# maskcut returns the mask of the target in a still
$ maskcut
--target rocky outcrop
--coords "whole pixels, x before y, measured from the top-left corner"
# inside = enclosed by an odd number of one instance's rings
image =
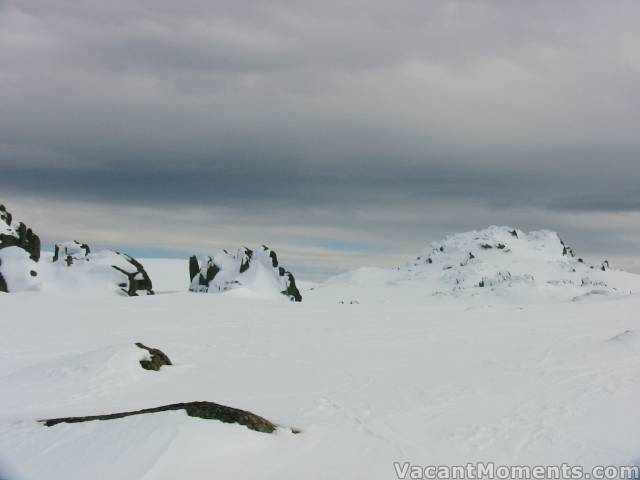
[[[216,420],[226,423],[234,423],[242,425],[252,430],[265,433],[272,433],[276,431],[277,426],[268,420],[251,412],[238,409],[206,401],[197,401],[193,402],[172,404],[163,406],[132,411],[101,415],[77,417],[70,417],[40,420],[40,422],[49,427],[62,423],[76,423],[100,420],[109,420],[122,418],[130,416],[167,411],[183,410],[190,416],[210,420]],[[292,429],[293,433],[299,433],[299,431]]]
[[[85,260],[91,252],[90,247],[86,244],[82,244],[75,240],[71,242],[64,242],[56,244],[54,254],[52,261],[56,262],[61,259],[65,262],[67,266],[71,266],[74,262]]]
[[[135,343],[138,348],[148,351],[148,357],[139,361],[143,369],[157,371],[163,366],[166,365],[172,365],[172,362],[166,354],[160,350],[155,348],[150,348],[139,342]]]
[[[150,295],[154,294],[152,282],[148,274],[141,263],[132,257],[126,254],[118,252],[112,252],[125,260],[126,264],[125,266],[112,265],[112,268],[125,275],[126,281],[119,283],[121,290],[129,296],[137,296],[142,292]]]
[[[105,250],[92,253],[88,244],[79,242],[75,240],[56,244],[52,263],[54,271],[53,279],[63,287],[65,283],[76,283],[81,280],[84,288],[90,288],[91,284],[99,285],[111,284],[118,288],[121,292],[129,296],[137,296],[142,293],[150,295],[154,293],[152,282],[143,265],[134,258],[126,254],[115,251]]]
[[[291,301],[300,302],[302,297],[296,285],[294,275],[279,264],[276,253],[263,244],[260,248],[253,250],[243,247],[234,256],[225,250],[212,257],[208,256],[200,263],[196,257],[192,256],[189,261],[190,291],[195,292],[221,292],[240,287],[245,287],[263,294],[278,293],[287,296]]]
[[[40,259],[41,249],[41,245],[40,238],[29,228],[23,222],[13,223],[13,215],[8,211],[4,205],[0,205],[0,220],[5,224],[3,228],[0,228],[0,249],[13,246],[18,247],[28,252],[31,259],[36,262]]]
[[[40,259],[41,251],[40,238],[22,222],[13,222],[13,216],[4,205],[0,205],[0,292],[6,292],[33,288],[37,283],[35,278],[37,274],[36,263]]]

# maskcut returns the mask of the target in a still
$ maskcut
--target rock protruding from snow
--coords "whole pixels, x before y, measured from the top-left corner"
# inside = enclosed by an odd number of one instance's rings
[[[0,205],[0,220],[6,225],[0,226],[0,249],[13,246],[21,248],[27,252],[32,260],[37,262],[40,257],[41,244],[40,239],[35,233],[22,222],[14,223],[12,214],[8,211],[4,205]]]
[[[567,301],[596,289],[611,295],[627,294],[631,291],[640,291],[640,276],[612,269],[606,264],[590,265],[580,258],[575,258],[575,252],[555,232],[543,230],[526,233],[514,228],[493,226],[483,230],[456,234],[433,244],[407,266],[392,270],[374,269],[361,269],[334,277],[315,290],[312,297],[349,298],[368,298],[377,301],[414,301],[418,299],[464,299],[483,302],[509,302],[523,303],[554,300]]]
[[[40,238],[22,222],[13,222],[13,216],[4,205],[0,205],[0,292],[6,292],[33,289],[37,287],[39,280],[37,279],[38,273],[36,266],[41,254],[41,247]]]
[[[115,251],[105,250],[92,253],[88,245],[77,241],[57,243],[52,262],[52,281],[58,284],[60,288],[75,288],[92,290],[105,288],[122,292],[129,296],[137,296],[141,294],[154,294],[152,282],[143,265],[131,256]]]
[[[156,348],[151,348],[139,342],[136,342],[135,345],[139,348],[147,351],[148,353],[145,358],[140,360],[140,364],[145,370],[149,370],[158,371],[162,366],[167,365],[172,365],[172,363],[168,356],[163,352]]]
[[[194,255],[189,259],[190,291],[195,292],[222,292],[234,289],[244,288],[253,294],[259,296],[271,296],[279,294],[287,296],[291,301],[300,302],[302,297],[296,285],[294,275],[279,265],[276,253],[264,245],[254,250],[243,247],[234,255],[224,250],[212,257],[208,256],[200,263]]]
[[[62,260],[70,267],[74,262],[86,260],[91,251],[89,246],[74,240],[71,242],[64,242],[56,244],[54,254],[52,261],[55,262]]]
[[[131,297],[137,296],[141,294],[153,295],[153,284],[143,265],[134,258],[126,254],[109,250],[104,250],[91,254],[91,247],[76,240],[68,242],[62,242],[56,244],[51,267],[51,279],[58,288],[68,290],[72,289],[87,290],[110,290],[119,291]]]
[[[211,420],[217,420],[226,423],[234,423],[242,425],[252,430],[265,433],[272,433],[276,431],[277,426],[266,419],[251,412],[230,407],[207,401],[192,402],[173,404],[133,411],[91,416],[58,418],[53,419],[39,420],[48,427],[54,426],[60,423],[76,423],[99,420],[103,421],[108,420],[124,418],[129,416],[168,411],[184,410],[188,416]],[[299,433],[298,431],[292,429],[292,432]]]

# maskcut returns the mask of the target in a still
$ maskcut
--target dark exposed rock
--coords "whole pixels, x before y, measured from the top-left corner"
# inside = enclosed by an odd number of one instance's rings
[[[226,423],[236,423],[244,426],[252,430],[265,433],[273,433],[278,428],[275,424],[251,412],[238,409],[206,401],[198,401],[194,402],[180,403],[132,411],[101,415],[77,417],[71,417],[40,420],[40,422],[49,427],[62,423],[76,423],[99,420],[109,420],[123,418],[129,416],[167,411],[184,410],[189,416],[194,417],[211,420],[217,420]],[[292,429],[292,433],[299,433],[300,430]]]
[[[608,270],[610,268],[608,260],[604,260],[604,261],[601,265],[601,270],[604,271]]]
[[[213,260],[211,257],[206,257],[202,265],[199,264],[196,256],[191,256],[189,266],[191,279],[192,285],[189,291],[204,292],[208,292],[211,283],[219,272],[220,268]],[[194,278],[197,278],[197,282],[194,283]],[[219,292],[225,289],[219,288]]]
[[[510,232],[510,233],[513,237],[518,238],[518,235],[516,230],[515,229],[511,231]]]
[[[298,302],[302,302],[302,297],[295,283],[295,279],[293,275],[289,272],[285,272],[282,276],[286,276],[288,279],[288,286],[285,290],[281,291],[281,293],[290,297],[293,301]]]
[[[4,205],[0,204],[0,221],[2,221],[7,224],[5,225],[11,226],[12,222],[12,214],[6,210],[6,208]]]
[[[0,292],[8,293],[8,287],[6,282],[3,276],[2,277],[2,273],[0,273]],[[1,265],[1,260],[0,263]]]
[[[124,274],[128,281],[120,284],[121,290],[129,296],[137,296],[139,291],[144,291],[149,295],[153,295],[154,293],[151,279],[141,263],[132,257],[126,254],[118,252],[113,252],[124,259],[134,268],[127,270],[112,264],[112,268]]]
[[[243,273],[249,269],[252,257],[253,257],[253,251],[245,247],[244,248],[244,254],[241,260],[240,269],[239,268],[240,273]]]
[[[269,249],[266,245],[262,245],[263,250],[268,251],[269,251],[269,255],[271,259],[273,268],[278,267],[278,261],[277,256],[275,251]]]
[[[199,274],[200,270],[200,267],[196,256],[195,255],[190,257],[189,262],[189,270],[190,280],[192,281],[195,277],[195,276]]]
[[[166,354],[160,350],[155,348],[150,348],[139,342],[135,343],[136,346],[149,352],[150,359],[144,359],[139,361],[143,369],[158,371],[162,366],[167,365],[172,365],[172,362]]]
[[[572,247],[569,246],[565,244],[566,243],[562,240],[560,240],[561,246],[562,244],[563,250],[562,255],[565,256],[574,257],[575,255],[574,251],[573,251]]]
[[[481,245],[481,248],[485,250],[492,249],[493,247],[492,245],[488,244],[487,245],[486,243]]]
[[[0,205],[0,220],[6,224],[8,228],[3,234],[0,229],[0,249],[13,246],[21,248],[27,252],[32,260],[37,262],[40,258],[41,250],[41,245],[40,238],[30,229],[24,223],[20,222],[16,225],[12,223],[13,218],[10,212],[7,211],[5,205]]]

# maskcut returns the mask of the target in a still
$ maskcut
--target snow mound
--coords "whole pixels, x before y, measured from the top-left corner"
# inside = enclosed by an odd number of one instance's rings
[[[209,292],[214,293],[230,291],[233,295],[238,295],[265,298],[278,297],[285,294],[291,301],[301,302],[302,297],[296,286],[294,275],[278,264],[276,252],[263,245],[257,249],[253,250],[243,247],[234,255],[224,250],[218,253],[213,257],[205,257],[201,263],[195,256],[190,257],[189,267],[191,283],[189,290],[193,292]]]
[[[35,407],[40,400],[38,392],[46,388],[48,407],[55,416],[60,411],[63,415],[74,413],[73,405],[84,402],[88,398],[97,398],[114,395],[120,395],[134,388],[140,388],[143,392],[154,380],[154,372],[141,368],[140,362],[148,358],[148,353],[130,342],[109,345],[96,349],[61,355],[55,358],[37,362],[4,376],[0,376],[0,390],[5,391],[22,392],[22,397],[15,396],[7,400],[7,407],[11,409],[23,408],[28,409]],[[67,411],[58,410],[66,407],[72,407]],[[78,392],[71,397],[68,392]],[[94,413],[101,413],[99,409]]]
[[[599,265],[590,265],[580,258],[576,258],[572,248],[562,241],[556,232],[545,230],[526,232],[508,227],[492,226],[487,229],[456,234],[434,243],[406,266],[392,270],[374,269],[362,269],[332,278],[312,293],[317,298],[330,298],[336,301],[349,301],[361,297],[383,301],[429,299],[463,298],[480,301],[528,302],[581,299],[624,294],[640,290],[640,276],[611,269],[606,261]]]

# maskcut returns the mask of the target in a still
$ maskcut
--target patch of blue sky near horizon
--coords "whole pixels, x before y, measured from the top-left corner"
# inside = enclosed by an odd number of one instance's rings
[[[329,250],[352,252],[377,252],[382,253],[390,250],[389,247],[367,243],[357,242],[353,242],[335,239],[325,239],[320,241],[311,242],[312,245]]]

